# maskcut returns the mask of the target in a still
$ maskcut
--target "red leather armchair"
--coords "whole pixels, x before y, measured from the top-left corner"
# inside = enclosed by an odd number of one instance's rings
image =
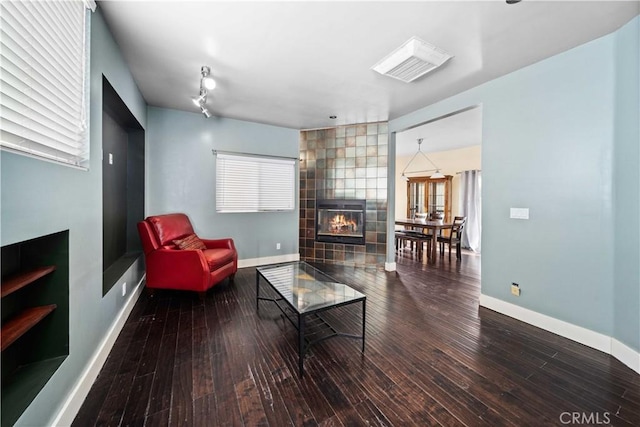
[[[146,268],[146,287],[150,289],[168,289],[196,291],[202,296],[209,289],[228,277],[232,280],[237,270],[237,253],[233,240],[229,238],[212,240],[208,239],[195,239],[204,243],[205,249],[180,249],[175,242],[195,234],[189,219],[185,214],[177,213],[149,217],[137,224],[145,256]]]

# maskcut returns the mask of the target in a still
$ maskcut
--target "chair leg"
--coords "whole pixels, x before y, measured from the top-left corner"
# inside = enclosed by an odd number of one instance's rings
[[[448,252],[449,260],[451,260],[452,245],[453,244],[449,243],[449,250]]]
[[[461,245],[459,242],[456,246],[456,252],[457,250],[456,256],[458,260],[461,260]]]

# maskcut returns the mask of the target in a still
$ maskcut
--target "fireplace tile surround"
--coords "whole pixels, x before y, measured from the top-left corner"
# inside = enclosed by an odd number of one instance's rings
[[[362,267],[384,267],[386,252],[388,129],[387,121],[343,126],[325,129],[300,131],[300,206],[299,243],[301,260]],[[317,242],[315,238],[316,224],[316,201],[323,199],[366,199],[365,220],[366,224],[365,245]]]

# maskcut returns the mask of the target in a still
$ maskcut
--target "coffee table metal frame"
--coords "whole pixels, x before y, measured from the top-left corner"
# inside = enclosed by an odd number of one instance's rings
[[[294,262],[268,265],[256,268],[256,308],[259,313],[259,303],[261,300],[274,302],[284,316],[298,330],[298,364],[300,378],[304,376],[304,369],[303,364],[305,355],[308,349],[313,345],[330,338],[337,337],[344,337],[363,340],[361,350],[364,354],[365,341],[366,299],[366,295],[360,293],[347,285],[339,283],[328,275],[303,261],[296,261]],[[314,280],[315,282],[324,284],[326,282],[343,286],[347,289],[358,293],[362,295],[339,303],[322,306],[316,309],[305,310],[301,311],[287,298],[280,291],[260,270],[263,269],[291,266],[296,264],[302,265],[305,269],[309,269],[314,272],[314,279],[318,276],[328,280]],[[362,302],[362,335],[349,334],[338,331],[319,315],[321,312],[356,303]],[[310,316],[315,316],[330,332],[320,338],[308,341],[305,346],[305,327],[307,320]],[[278,294],[278,298],[270,298],[260,295],[260,284],[261,278]],[[297,316],[296,320],[292,319],[290,315],[291,312]],[[281,302],[285,302],[286,306],[282,307]]]

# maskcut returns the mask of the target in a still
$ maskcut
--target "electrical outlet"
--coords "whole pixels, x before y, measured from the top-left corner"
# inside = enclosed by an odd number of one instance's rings
[[[520,296],[520,288],[518,284],[514,282],[511,285],[511,294],[515,296]]]
[[[276,243],[276,249],[279,250],[281,249],[281,245],[280,243]]]
[[[126,287],[126,283],[125,281],[122,285],[122,296],[125,296],[126,294],[127,289]]]

